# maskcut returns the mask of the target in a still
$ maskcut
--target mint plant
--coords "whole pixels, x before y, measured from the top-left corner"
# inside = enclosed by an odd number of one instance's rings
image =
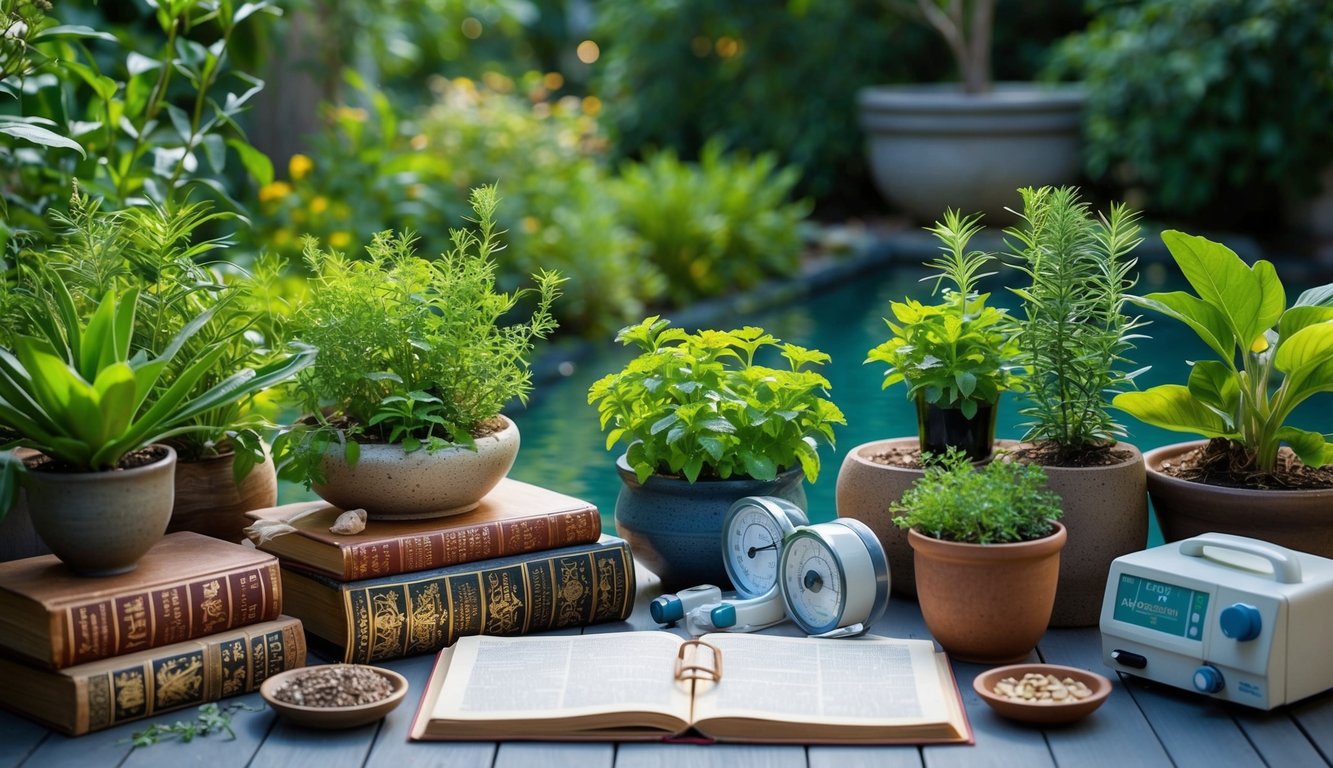
[[[730,331],[704,330],[694,333],[669,327],[669,321],[654,316],[619,331],[617,341],[643,350],[622,371],[606,375],[591,386],[587,400],[598,408],[608,450],[619,441],[626,444],[626,459],[641,483],[654,473],[682,475],[689,481],[746,476],[767,481],[799,464],[807,480],[815,481],[820,468],[819,443],[834,444],[833,424],[846,424],[843,414],[826,396],[830,382],[808,367],[829,362],[829,355],[781,341],[760,328],[748,327]],[[758,352],[772,348],[787,361],[787,369],[767,367],[756,362]]]
[[[999,544],[1029,541],[1045,537],[1054,531],[1053,523],[1063,515],[1059,496],[1045,488],[1047,477],[1039,465],[996,459],[978,470],[963,452],[952,449],[924,465],[924,474],[891,508],[894,524],[940,540],[978,544]]]
[[[930,305],[911,299],[889,305],[895,320],[884,319],[892,335],[883,343],[870,350],[866,362],[883,362],[889,365],[883,388],[906,381],[908,399],[923,397],[926,402],[944,408],[958,408],[966,418],[974,418],[980,404],[995,404],[1001,392],[1014,385],[1013,363],[1018,352],[1005,311],[985,304],[989,295],[975,292],[978,280],[995,273],[980,272],[993,257],[987,252],[967,249],[971,238],[981,231],[980,214],[965,216],[952,208],[929,230],[940,242],[943,255],[925,265],[935,269],[936,290],[946,280],[954,287],[942,289],[940,304]]]
[[[499,201],[495,186],[484,186],[471,192],[476,229],[451,229],[452,247],[434,261],[417,256],[412,233],[379,232],[366,249],[366,260],[356,260],[307,238],[304,257],[311,273],[309,297],[291,316],[289,331],[320,350],[315,364],[297,376],[296,403],[309,417],[281,434],[273,442],[281,476],[298,481],[322,480],[319,461],[327,447],[341,445],[350,464],[359,457],[358,441],[401,444],[405,451],[438,450],[455,445],[474,447],[474,438],[495,431],[494,419],[513,398],[524,402],[532,384],[528,358],[536,340],[545,338],[557,327],[550,308],[560,293],[561,276],[547,270],[534,275],[535,287],[508,294],[497,290],[493,255],[500,247],[494,218]],[[504,325],[522,302],[528,302],[525,321]]]

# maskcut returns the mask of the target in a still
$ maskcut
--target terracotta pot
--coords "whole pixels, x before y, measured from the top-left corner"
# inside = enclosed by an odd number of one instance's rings
[[[909,530],[909,542],[914,551],[917,586],[923,619],[936,641],[956,660],[990,664],[1013,663],[1027,657],[1047,629],[1055,596],[1062,550],[1067,536],[1064,526],[1058,524],[1055,534],[1033,541],[1008,544],[982,545],[942,541]]]
[[[518,427],[506,417],[500,416],[507,426],[500,431],[476,440],[476,451],[458,447],[432,452],[422,449],[408,453],[398,444],[361,444],[359,460],[354,466],[346,463],[341,446],[333,445],[323,458],[323,467],[327,480],[325,484],[312,483],[312,490],[326,501],[342,509],[364,508],[371,519],[400,520],[423,519],[459,514],[475,509],[483,497],[507,475],[516,458],[520,443]]]
[[[912,549],[908,543],[907,532],[894,525],[889,508],[925,473],[921,470],[885,465],[870,460],[870,456],[892,449],[913,449],[919,447],[918,437],[904,437],[868,442],[853,448],[847,455],[839,471],[836,483],[836,507],[838,516],[860,520],[872,530],[886,551],[889,563],[891,588],[894,594],[914,598],[917,594]],[[980,467],[987,462],[983,461],[975,464]]]
[[[1143,549],[1147,545],[1148,517],[1145,474],[1142,453],[1132,445],[1119,443],[1117,447],[1133,451],[1131,458],[1117,464],[1103,467],[1074,468],[1043,466],[1048,478],[1047,487],[1061,496],[1062,521],[1068,532],[1068,542],[1061,556],[1059,585],[1050,621],[1050,626],[1065,627],[1096,626],[1100,620],[1102,600],[1111,563],[1116,557]]]
[[[217,538],[238,543],[246,538],[242,530],[253,521],[245,516],[246,511],[275,506],[277,501],[277,477],[272,459],[265,445],[265,462],[253,467],[238,485],[233,478],[234,453],[191,461],[178,461],[175,470],[175,500],[168,532],[192,531]]]
[[[726,512],[736,500],[749,496],[776,496],[792,502],[804,510],[807,505],[802,470],[798,467],[783,473],[771,481],[750,479],[706,480],[690,483],[686,479],[653,475],[641,484],[622,454],[615,463],[623,484],[615,506],[616,532],[630,543],[635,559],[660,577],[665,592],[706,583],[730,590],[730,582],[724,566],[722,551],[722,526]]]
[[[169,446],[158,445],[167,455],[153,463],[130,469],[100,472],[66,473],[28,470],[22,474],[22,481],[33,526],[55,555],[77,574],[89,576],[103,576],[132,571],[139,560],[165,533],[171,514],[173,500],[175,453]]]
[[[1204,445],[1204,440],[1165,446],[1146,453],[1147,489],[1164,538],[1168,541],[1178,541],[1206,532],[1223,532],[1253,538],[1327,558],[1333,558],[1333,489],[1297,490],[1263,490],[1232,488],[1182,480],[1165,474],[1161,470],[1162,462],[1175,460],[1189,451]]]

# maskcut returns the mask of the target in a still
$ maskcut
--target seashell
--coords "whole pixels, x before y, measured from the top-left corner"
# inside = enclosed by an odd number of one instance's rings
[[[364,530],[366,526],[367,514],[366,509],[354,509],[343,512],[329,529],[332,533],[340,535],[349,535],[358,533]]]

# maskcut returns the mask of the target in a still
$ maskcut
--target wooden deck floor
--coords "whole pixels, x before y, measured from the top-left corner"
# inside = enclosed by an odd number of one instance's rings
[[[186,744],[166,742],[132,751],[126,738],[149,722],[171,722],[192,716],[192,708],[77,738],[68,738],[10,714],[0,712],[0,767],[51,768],[63,767],[183,768],[189,766],[304,768],[520,768],[676,768],[694,766],[722,768],[831,768],[927,766],[933,768],[1001,766],[1104,766],[1120,768],[1147,766],[1269,766],[1289,768],[1333,765],[1333,692],[1267,714],[1128,678],[1116,680],[1112,695],[1098,711],[1081,723],[1042,730],[1012,723],[993,714],[971,690],[971,679],[985,667],[955,662],[954,668],[976,736],[976,746],[876,747],[645,744],[447,743],[409,743],[405,735],[434,657],[423,656],[385,664],[408,677],[411,687],[407,702],[380,723],[338,733],[305,730],[275,717],[256,693],[235,699],[263,709],[234,715],[235,741],[216,735]],[[1050,630],[1031,658],[1109,673],[1102,663],[1097,629]],[[898,637],[928,637],[915,602],[895,598],[874,632]],[[640,604],[629,622],[588,627],[587,632],[654,629],[644,601],[657,594],[651,581],[642,585]]]

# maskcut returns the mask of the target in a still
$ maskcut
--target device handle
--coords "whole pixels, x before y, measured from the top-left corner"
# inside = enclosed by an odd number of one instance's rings
[[[1180,542],[1179,550],[1182,555],[1203,558],[1205,545],[1250,554],[1267,560],[1272,566],[1275,580],[1280,583],[1300,583],[1302,579],[1300,563],[1291,550],[1265,542],[1245,537],[1219,533],[1205,533]]]

